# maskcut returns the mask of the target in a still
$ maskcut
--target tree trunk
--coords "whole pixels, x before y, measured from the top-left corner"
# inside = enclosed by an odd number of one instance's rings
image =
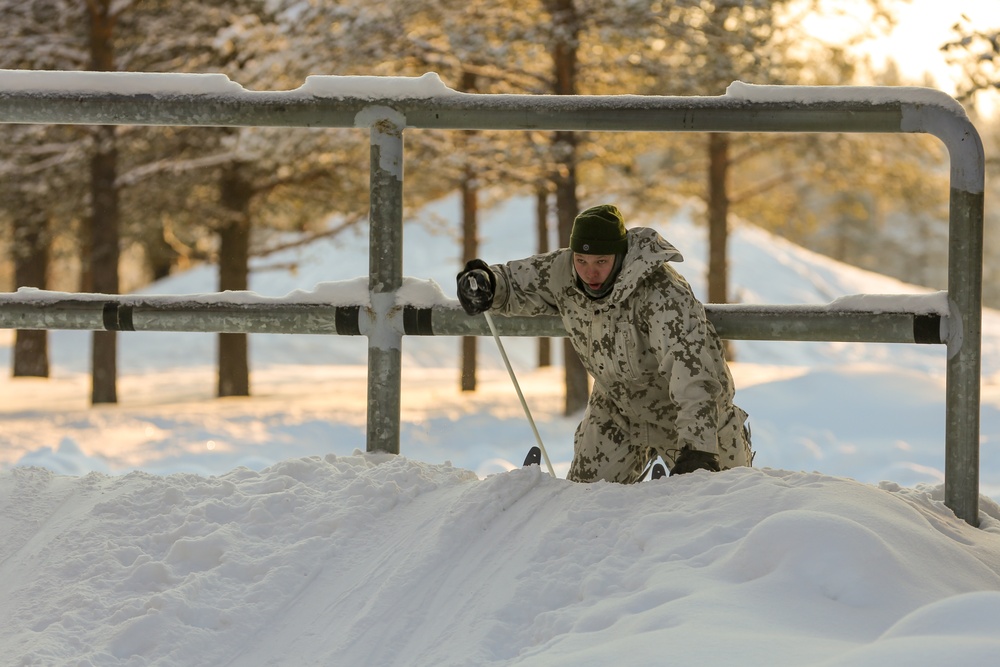
[[[553,38],[552,55],[555,78],[554,93],[560,95],[576,95],[576,81],[578,38],[580,30],[580,20],[573,0],[545,0],[553,23]],[[558,171],[555,178],[557,215],[560,247],[568,247],[573,220],[578,212],[578,204],[576,192],[576,138],[573,132],[558,131],[554,133],[553,148]],[[565,402],[565,414],[570,415],[585,408],[589,397],[589,379],[581,362],[567,337],[564,341],[564,358],[566,391]]]
[[[729,144],[728,135],[720,133],[710,133],[709,138],[708,226],[709,232],[708,301],[712,303],[727,303],[728,265],[727,254],[729,198],[727,188],[728,154]]]
[[[466,169],[466,175],[461,184],[462,210],[463,265],[470,260],[478,257],[478,235],[477,214],[478,206],[477,189],[471,169]],[[477,382],[476,374],[477,362],[477,336],[463,336],[462,341],[461,391],[475,391]]]
[[[536,199],[537,241],[537,250],[540,255],[550,251],[548,221],[549,210],[548,199],[548,189],[546,183],[541,183],[538,188]],[[552,351],[551,338],[541,337],[538,340],[538,368],[550,367],[552,363]]]
[[[589,377],[569,338],[564,338],[563,346],[566,391],[564,411],[565,415],[571,415],[585,407],[589,398]],[[576,172],[574,163],[564,163],[565,173],[557,177],[556,196],[560,247],[568,247],[573,222],[578,206],[576,194]],[[575,137],[572,132],[558,132],[555,144],[557,154],[575,154]]]
[[[15,287],[33,287],[42,289],[46,287],[48,261],[48,247],[47,220],[44,214],[28,214],[24,217],[14,217],[14,241]],[[47,330],[18,330],[16,334],[12,372],[14,377],[49,377],[49,365],[47,341]]]
[[[728,186],[729,150],[730,141],[728,133],[709,133],[708,138],[709,166],[708,191],[709,262],[708,271],[708,303],[728,303],[728,223],[729,201]],[[724,346],[727,356],[731,361],[734,357],[734,353],[729,341],[725,341]]]
[[[97,150],[91,159],[91,197],[92,213],[90,221],[90,272],[92,283],[90,288],[93,292],[105,294],[119,294],[119,200],[115,183],[117,167],[117,153],[114,126],[102,126],[97,128]],[[113,331],[94,331],[92,341],[92,404],[117,403],[117,333]]]
[[[478,188],[476,182],[476,175],[471,163],[467,160],[460,186],[462,201],[462,240],[463,244],[462,265],[478,257],[479,250],[478,237]],[[476,336],[463,336],[461,342],[461,366],[460,387],[461,391],[475,391],[477,383],[477,350],[478,344]],[[462,81],[462,89],[466,92],[474,92],[476,88],[476,75],[470,72],[463,72]],[[465,134],[466,138],[475,133],[470,131]]]
[[[220,183],[220,200],[227,217],[219,233],[219,291],[242,291],[248,289],[250,233],[250,204],[253,194],[252,187],[241,175],[237,166],[225,170]],[[218,397],[250,395],[247,333],[221,333],[218,337]]]
[[[116,295],[119,290],[118,264],[119,260],[119,208],[118,193],[115,182],[117,171],[117,150],[114,126],[100,126],[95,128],[94,142],[95,146],[90,165],[91,216],[89,222],[89,266],[85,273],[91,277],[90,291]],[[117,334],[113,331],[97,331],[92,334],[92,404],[117,403]],[[111,0],[96,0],[86,3],[89,22],[90,71],[115,71],[113,38],[115,19],[111,9]]]

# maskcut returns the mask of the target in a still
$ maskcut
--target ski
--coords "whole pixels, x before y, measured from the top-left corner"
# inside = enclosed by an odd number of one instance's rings
[[[646,465],[646,466],[636,480],[636,483],[648,481],[658,480],[668,475],[667,470],[662,462],[655,458]]]
[[[537,446],[532,446],[523,462],[523,467],[527,467],[533,465],[540,465],[541,461],[541,449]]]
[[[534,465],[540,465],[542,456],[541,449],[537,446],[532,446],[529,450],[523,462],[522,467],[528,467]],[[649,474],[649,481],[657,480],[667,476],[667,470],[663,464],[658,461],[651,466]],[[645,478],[645,473],[639,479]]]

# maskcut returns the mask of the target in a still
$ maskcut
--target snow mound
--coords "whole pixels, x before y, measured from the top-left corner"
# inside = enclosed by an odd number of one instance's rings
[[[244,467],[214,478],[191,474],[66,477],[36,467],[0,472],[0,600],[0,649],[9,664],[148,665],[226,664],[252,666],[282,664],[413,665],[573,665],[652,664],[828,665],[925,664],[929,653],[958,664],[985,664],[1000,648],[995,631],[1000,609],[1000,509],[986,498],[983,530],[958,521],[929,490],[879,488],[825,475],[765,469],[738,469],[716,474],[698,473],[636,485],[576,484],[547,476],[538,466],[480,478],[470,471],[393,456],[356,454],[286,460],[256,473]]]

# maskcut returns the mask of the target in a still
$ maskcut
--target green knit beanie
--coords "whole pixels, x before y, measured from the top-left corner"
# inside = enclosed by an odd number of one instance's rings
[[[586,209],[578,214],[574,221],[570,238],[570,248],[576,253],[595,255],[612,255],[623,254],[627,251],[626,231],[622,215],[615,205],[603,204]]]

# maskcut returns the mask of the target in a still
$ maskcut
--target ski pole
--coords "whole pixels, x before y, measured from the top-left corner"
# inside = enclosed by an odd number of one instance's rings
[[[524,397],[493,321],[491,314],[485,310],[484,315],[498,347],[524,411],[546,463],[549,472],[552,477],[556,477],[553,467]]]

